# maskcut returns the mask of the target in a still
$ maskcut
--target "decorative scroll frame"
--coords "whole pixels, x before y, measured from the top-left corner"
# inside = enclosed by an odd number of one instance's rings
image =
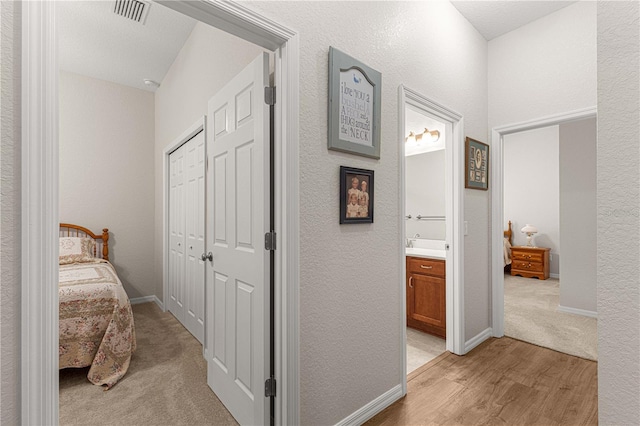
[[[382,74],[354,58],[330,46],[329,51],[329,66],[328,139],[328,149],[378,159],[380,158],[380,128],[381,106],[381,86]],[[345,93],[344,89],[350,90],[361,85],[367,91],[372,91],[369,99],[357,99],[356,95],[350,96]],[[348,101],[348,97],[353,101],[359,103],[358,107],[363,107],[364,111],[354,108],[350,111],[356,113],[356,118],[344,111],[350,106],[342,101]],[[347,82],[340,79],[346,75],[353,79],[352,86],[345,86]],[[351,70],[353,75],[347,75]],[[360,96],[365,92],[359,92]]]

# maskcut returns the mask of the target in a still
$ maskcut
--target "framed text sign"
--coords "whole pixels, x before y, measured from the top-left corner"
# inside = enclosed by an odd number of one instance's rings
[[[329,53],[329,90],[328,133],[328,149],[352,153],[358,155],[379,159],[380,155],[381,73],[346,54],[330,46]]]
[[[465,171],[465,188],[484,190],[488,190],[489,171],[488,167],[489,155],[489,147],[488,145],[468,137],[467,136],[465,146],[465,160],[466,164]]]

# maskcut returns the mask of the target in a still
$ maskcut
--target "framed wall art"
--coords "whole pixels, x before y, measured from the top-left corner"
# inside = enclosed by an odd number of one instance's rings
[[[465,150],[465,188],[484,190],[488,190],[489,174],[488,161],[489,163],[489,146],[486,144],[468,137],[466,137]]]
[[[374,171],[342,166],[340,168],[340,209],[339,224],[358,223],[373,223],[374,213]]]
[[[328,149],[379,159],[380,155],[381,82],[381,73],[371,68],[352,57],[330,46],[329,55]]]

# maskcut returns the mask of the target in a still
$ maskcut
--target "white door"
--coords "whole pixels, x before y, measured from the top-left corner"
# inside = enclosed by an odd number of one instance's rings
[[[170,247],[169,270],[169,303],[168,310],[179,320],[184,323],[184,291],[185,269],[184,249],[186,244],[185,231],[184,204],[186,199],[184,186],[185,174],[185,148],[184,145],[170,155],[169,176],[170,174],[169,217]]]
[[[204,292],[205,280],[204,261],[200,258],[205,249],[205,140],[204,131],[201,131],[184,145],[186,161],[186,201],[185,205],[186,227],[186,253],[185,257],[186,265],[184,323],[185,327],[202,343],[204,342]]]
[[[214,96],[208,104],[208,130],[207,152],[209,169],[207,191],[207,248],[214,254],[206,269],[206,341],[208,369],[208,384],[241,425],[268,424],[269,399],[265,397],[264,385],[269,373],[269,348],[270,336],[269,303],[269,253],[264,246],[264,234],[269,231],[270,176],[269,159],[269,108],[264,101],[264,87],[268,86],[268,56],[264,52]]]

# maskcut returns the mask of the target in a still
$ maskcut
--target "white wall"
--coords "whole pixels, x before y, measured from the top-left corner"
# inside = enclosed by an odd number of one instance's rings
[[[60,222],[79,224],[99,233],[106,226],[110,231],[110,258],[130,298],[153,295],[156,291],[153,276],[153,258],[149,255],[153,250],[153,196],[154,93],[67,72],[60,72],[59,83],[60,207]]]
[[[504,136],[504,222],[512,221],[513,237],[513,245],[524,246],[527,242],[526,234],[519,231],[528,223],[538,228],[538,233],[533,236],[533,245],[540,247],[547,247],[551,249],[550,274],[559,274],[559,260],[561,255],[560,242],[559,193],[559,126],[551,126]]]
[[[248,4],[268,17],[300,31],[300,322],[300,375],[301,424],[335,424],[400,383],[401,369],[402,306],[400,270],[401,230],[399,183],[398,86],[403,84],[465,115],[465,134],[483,141],[487,139],[486,42],[450,3],[441,2],[258,2]],[[381,158],[377,160],[327,150],[328,46],[334,46],[382,73]],[[488,194],[483,191],[466,191],[465,212],[471,227],[465,241],[466,257],[465,308],[467,340],[489,326]],[[375,170],[375,224],[339,225],[339,169],[341,165]]]
[[[489,46],[489,128],[501,126],[588,107],[596,106],[596,2],[581,1],[490,41]]]
[[[560,262],[560,305],[564,307],[596,312],[597,308],[597,251],[596,230],[597,222],[596,199],[596,141],[597,137],[596,118],[561,124],[559,128],[559,143],[560,171],[559,175],[560,195],[560,239],[562,246],[562,256]]]
[[[155,171],[155,254],[155,293],[159,299],[163,298],[162,266],[163,262],[162,255],[163,191],[162,184],[163,180],[162,157],[164,148],[176,139],[198,120],[207,114],[207,104],[209,99],[227,82],[261,53],[263,49],[231,35],[199,22],[184,45],[155,94],[155,146],[153,155]]]
[[[638,2],[598,2],[598,109],[597,186],[598,294],[598,408],[599,423],[605,425],[639,424],[640,418],[640,238],[639,206],[640,202],[640,125],[639,120],[640,100],[640,15]]]
[[[397,85],[400,80],[465,114],[466,133],[475,138],[486,136],[486,43],[446,4],[381,4],[376,6],[384,18],[351,22],[356,11],[370,12],[370,4],[345,4],[345,17],[338,17],[324,4],[257,3],[250,6],[292,27],[304,29],[301,33],[302,77],[311,88],[301,92],[301,134],[313,136],[301,142],[301,164],[308,167],[316,157],[322,161],[318,167],[301,168],[303,183],[334,192],[338,178],[320,170],[322,166],[337,167],[341,160],[369,165],[368,160],[326,151],[326,96],[326,64],[327,40],[383,71],[383,95],[392,105],[383,105],[383,156],[381,162],[373,162],[397,187],[397,176],[390,170],[397,165],[397,154],[390,146],[395,142]],[[401,250],[395,244],[392,230],[373,236],[364,228],[342,230],[333,225],[337,211],[337,198],[328,208],[315,203],[301,206],[302,213],[313,215],[302,223],[304,231],[302,243],[301,304],[305,308],[301,328],[302,423],[334,423],[392,383],[388,369],[394,377],[402,373],[388,342],[399,337],[399,299],[385,286],[400,274],[392,259],[390,274],[383,270],[387,258],[379,252]],[[637,424],[639,417],[640,349],[638,260],[640,256],[638,210],[640,199],[638,104],[639,80],[638,4],[634,2],[598,2],[598,201],[599,421],[603,424]],[[20,217],[3,216],[2,221],[1,331],[2,424],[19,424],[19,349],[4,342],[20,340],[19,310],[20,266],[12,262],[19,257]],[[19,5],[12,2],[0,2],[2,157],[2,202],[19,204],[20,175],[5,171],[5,155],[14,155],[19,144],[20,16],[11,14]],[[471,225],[465,242],[467,286],[478,285],[477,292],[466,290],[466,300],[477,294],[488,302],[488,247],[487,217],[490,212],[485,191],[465,191],[465,214]],[[380,250],[367,246],[365,254],[375,257],[374,274],[381,273],[367,284],[347,287],[343,284],[350,262],[338,260],[334,247],[345,243],[348,235],[363,235],[358,241],[379,243]],[[399,201],[387,187],[377,199],[376,224],[366,226],[377,231],[382,219],[397,220]],[[500,115],[489,123],[494,126],[557,112],[532,111],[523,118]],[[585,85],[587,93],[579,107],[593,106],[595,83]],[[311,223],[321,217],[318,227],[330,222],[328,236],[312,241],[320,234]],[[440,31],[416,34],[410,30],[421,27],[424,19]],[[482,320],[484,310],[467,307],[467,317]],[[342,265],[338,271],[312,274],[335,264]],[[356,271],[372,277],[365,269],[372,263],[368,261]],[[592,66],[574,69],[575,73],[594,71]],[[561,110],[575,109],[575,103],[569,101]],[[491,110],[506,110],[490,100]],[[330,32],[318,27],[333,23]],[[427,52],[424,57],[415,57],[415,52]],[[14,134],[5,139],[6,127]],[[420,66],[406,62],[410,59],[420,62]],[[388,28],[394,36],[383,35]],[[304,202],[312,198],[302,193]],[[443,61],[432,61],[433,54]],[[347,33],[364,36],[350,38]],[[383,312],[378,320],[376,309]]]
[[[21,156],[20,152],[21,132],[20,122],[21,114],[20,92],[21,52],[21,20],[20,3],[1,1],[0,7],[0,200],[0,340],[0,425],[15,425],[20,423],[20,345],[21,243]]]
[[[413,217],[406,221],[406,237],[413,237],[416,233],[420,234],[420,238],[444,240],[446,236],[446,223],[444,219],[446,215],[445,206],[445,150],[439,150],[406,157],[405,162],[405,168],[406,214]],[[443,220],[417,220],[417,215],[428,216],[442,216]]]

